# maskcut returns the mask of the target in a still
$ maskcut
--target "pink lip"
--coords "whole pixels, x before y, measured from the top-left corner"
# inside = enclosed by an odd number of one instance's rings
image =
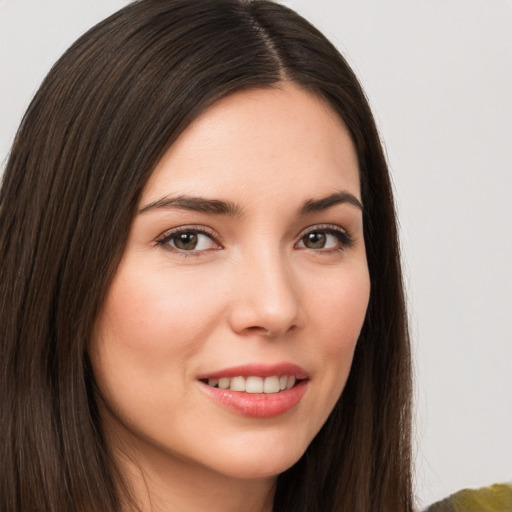
[[[298,404],[305,393],[309,380],[305,379],[297,382],[295,386],[287,390],[271,394],[253,394],[211,387],[203,382],[198,382],[203,390],[216,402],[225,407],[229,410],[238,414],[254,418],[272,418],[281,415],[290,410]]]
[[[269,364],[249,364],[213,371],[198,377],[201,388],[217,403],[231,411],[241,415],[256,418],[271,418],[281,415],[290,410],[299,403],[306,391],[309,381],[307,372],[299,366],[289,363]],[[269,394],[261,393],[254,394],[223,389],[213,387],[204,382],[208,379],[229,378],[240,376],[258,376],[263,377],[284,375],[295,376],[298,381],[291,389]]]
[[[294,376],[298,379],[305,379],[309,377],[306,370],[297,365],[284,362],[270,365],[266,364],[251,364],[232,367],[210,372],[210,373],[198,376],[199,380],[218,378],[230,378],[240,376],[259,376],[263,377],[288,375],[289,376]]]

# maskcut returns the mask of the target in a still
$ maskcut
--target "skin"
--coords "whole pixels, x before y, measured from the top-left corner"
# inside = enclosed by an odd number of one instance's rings
[[[307,201],[321,199],[343,191],[361,201],[357,157],[347,129],[325,101],[287,82],[270,89],[241,91],[218,101],[189,126],[161,159],[142,193],[139,214],[134,218],[124,254],[111,286],[89,350],[98,389],[98,402],[107,440],[139,506],[145,511],[270,511],[276,476],[296,462],[324,423],[343,390],[368,303],[370,287],[365,251],[361,208],[345,200],[320,211],[297,213]],[[290,362],[305,368],[309,378],[304,396],[294,408],[274,418],[250,418],[229,410],[212,400],[198,380],[198,376],[225,368],[257,362],[267,364]],[[230,202],[237,207],[236,215],[195,211],[161,204],[175,196],[196,196]],[[176,227],[207,229],[208,235],[199,234],[196,250],[177,249],[177,237],[161,242]],[[335,228],[352,237],[351,244],[326,230]],[[316,246],[305,235],[312,232]]]

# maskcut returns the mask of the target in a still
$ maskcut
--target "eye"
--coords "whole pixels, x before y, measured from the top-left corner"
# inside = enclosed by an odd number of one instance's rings
[[[302,248],[319,251],[325,251],[342,250],[352,244],[352,239],[348,233],[340,228],[331,226],[327,227],[316,227],[310,230],[302,236],[297,244],[297,248]]]
[[[220,247],[213,238],[213,234],[209,233],[203,228],[182,227],[184,228],[177,228],[164,234],[163,237],[157,240],[157,244],[169,250],[173,250],[181,252],[188,252],[192,253],[205,251],[213,249],[219,249]]]

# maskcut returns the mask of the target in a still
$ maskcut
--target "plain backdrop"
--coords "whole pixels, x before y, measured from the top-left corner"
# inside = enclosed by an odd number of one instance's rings
[[[415,358],[416,391],[415,432],[416,491],[419,505],[425,505],[461,488],[512,480],[512,1],[506,0],[299,0],[283,2],[308,18],[336,44],[358,74],[375,113],[392,171],[401,225],[401,234]],[[51,65],[78,36],[98,21],[129,2],[121,0],[0,0],[0,161],[3,165],[24,110]]]

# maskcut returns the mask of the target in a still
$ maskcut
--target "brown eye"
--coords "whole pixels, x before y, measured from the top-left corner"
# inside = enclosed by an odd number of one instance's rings
[[[183,253],[187,252],[192,253],[198,253],[212,249],[217,249],[221,247],[213,240],[213,235],[199,229],[176,229],[157,242],[159,245],[168,250],[175,250]]]
[[[177,233],[171,240],[175,248],[182,250],[195,250],[198,244],[198,234],[193,232],[186,232],[182,233]]]
[[[348,233],[340,228],[330,227],[318,228],[307,233],[301,237],[297,245],[298,248],[320,251],[341,250],[348,247],[353,243],[352,239]]]
[[[304,236],[302,240],[304,247],[311,249],[320,249],[325,248],[326,243],[327,239],[327,234],[320,232],[311,232]]]

